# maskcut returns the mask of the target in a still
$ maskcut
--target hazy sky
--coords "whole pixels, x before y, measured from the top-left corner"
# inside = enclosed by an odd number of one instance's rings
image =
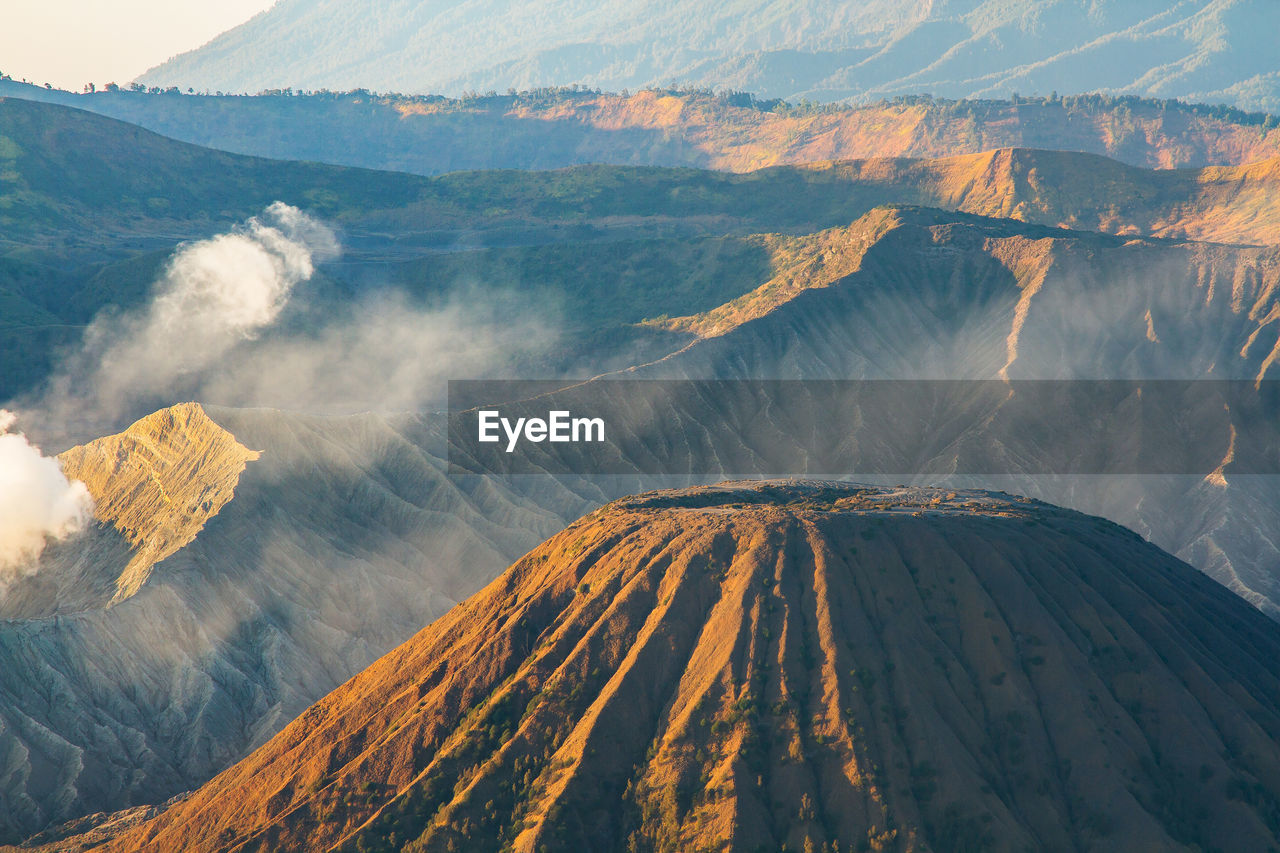
[[[196,47],[272,5],[275,0],[0,0],[0,72],[39,84],[50,83],[57,87],[79,92],[87,81],[99,85],[111,81],[122,85],[169,57]]]

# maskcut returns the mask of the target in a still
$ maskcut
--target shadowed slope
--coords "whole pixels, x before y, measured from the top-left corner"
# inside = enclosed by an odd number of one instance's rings
[[[626,498],[576,522],[525,557],[494,583],[313,707],[258,751],[109,850],[581,849],[805,849],[831,842],[889,850],[952,849],[1188,849],[1231,839],[1234,850],[1264,850],[1276,841],[1275,805],[1280,794],[1279,640],[1270,622],[1218,585],[1132,534],[1100,519],[993,493],[787,483],[739,484]]]

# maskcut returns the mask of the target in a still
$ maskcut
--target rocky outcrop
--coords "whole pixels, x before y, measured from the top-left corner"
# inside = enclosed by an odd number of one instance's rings
[[[115,604],[137,593],[156,565],[190,543],[231,498],[245,466],[261,455],[236,442],[235,437],[208,418],[200,404],[187,403],[161,410],[136,422],[124,432],[69,449],[58,456],[68,478],[85,482],[94,500],[96,519],[117,529],[133,547],[133,555],[116,580],[116,591],[110,602]]]

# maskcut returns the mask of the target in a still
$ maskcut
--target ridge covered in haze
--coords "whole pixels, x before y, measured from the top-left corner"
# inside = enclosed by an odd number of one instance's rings
[[[192,52],[171,59],[139,78],[150,85],[242,92],[284,87],[344,90],[359,86],[376,90],[443,94],[578,83],[614,90],[677,83],[732,87],[766,96],[826,101],[928,92],[949,97],[1002,97],[1014,93],[1106,91],[1227,103],[1272,111],[1280,105],[1280,75],[1271,63],[1271,37],[1280,27],[1280,8],[1266,0],[1184,0],[1178,3],[1062,0],[933,0],[919,3],[743,0],[710,6],[691,0],[604,1],[556,0],[511,4],[501,0],[407,4],[386,0],[285,0]]]

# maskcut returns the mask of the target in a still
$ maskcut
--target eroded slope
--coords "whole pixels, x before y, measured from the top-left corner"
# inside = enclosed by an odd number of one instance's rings
[[[836,229],[814,241],[799,240],[776,278],[746,296],[705,313],[652,323],[698,336],[668,356],[624,374],[623,378],[908,379],[1118,379],[1247,380],[1275,379],[1280,350],[1280,257],[1274,247],[1240,247],[1073,232],[928,209],[875,210],[847,229]],[[1187,560],[1272,614],[1280,597],[1280,551],[1271,533],[1280,523],[1280,489],[1273,478],[1236,475],[1229,467],[1217,477],[1113,477],[1025,476],[1023,470],[1070,471],[1062,446],[1029,447],[1029,461],[1010,454],[984,457],[980,468],[1008,476],[954,479],[955,484],[1004,488],[1107,517],[1142,531],[1161,547]],[[921,482],[938,482],[982,424],[962,418],[906,426],[887,443],[883,436],[860,434],[856,422],[795,425],[781,416],[743,422],[785,446],[810,430],[876,442],[859,470],[813,473],[892,476],[891,483],[921,471]],[[686,423],[697,447],[697,425],[706,417],[724,421],[723,412],[687,411],[663,415],[668,422]],[[719,467],[715,444],[692,465],[698,470],[741,470]],[[1102,452],[1124,452],[1105,431],[1096,437]],[[789,269],[820,269],[834,274],[789,278]],[[1189,417],[1180,410],[1167,413],[1171,420]]]
[[[1122,528],[1092,517],[994,493],[756,482],[641,496],[593,512],[520,560],[493,584],[313,707],[247,759],[108,850],[439,849],[769,849],[869,845],[882,850],[953,849],[1198,849],[1231,840],[1234,850],[1266,850],[1280,831],[1269,804],[1280,795],[1280,681],[1274,625],[1226,590]]]

